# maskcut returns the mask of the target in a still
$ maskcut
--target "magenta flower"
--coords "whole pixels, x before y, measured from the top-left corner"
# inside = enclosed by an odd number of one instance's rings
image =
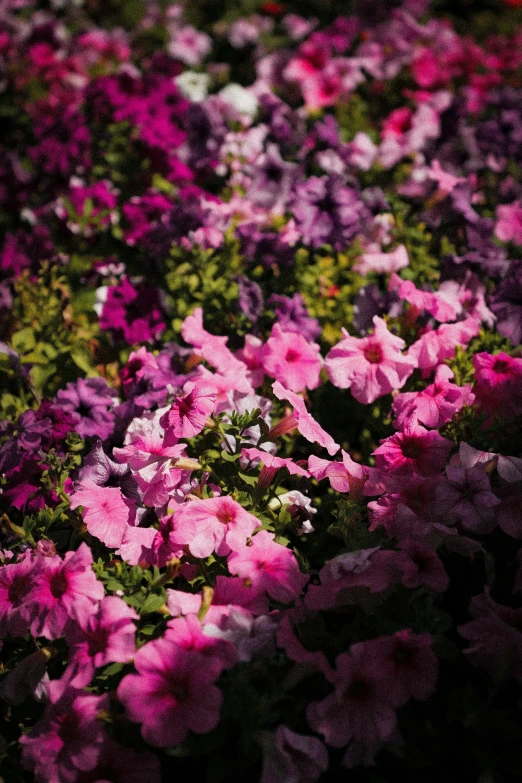
[[[83,519],[90,534],[97,538],[109,547],[115,548],[120,545],[127,526],[134,515],[135,508],[133,503],[123,496],[120,487],[100,487],[88,478],[83,483],[82,488],[71,497],[70,505],[72,509],[83,507]]]
[[[246,540],[260,524],[259,520],[247,511],[238,503],[228,496],[222,496],[203,500],[194,500],[184,503],[174,515],[174,530],[170,537],[172,542],[183,546],[187,546],[192,555],[199,558],[206,558],[214,552],[221,555],[226,554],[231,550],[245,544]]]
[[[304,400],[296,394],[289,390],[286,390],[277,380],[271,385],[275,395],[278,399],[288,401],[294,408],[293,413],[283,419],[274,427],[270,430],[269,437],[276,438],[288,432],[297,427],[298,431],[309,441],[325,447],[331,456],[337,452],[340,447],[326,431],[322,429],[306,408]]]
[[[68,623],[65,629],[65,635],[69,648],[69,662],[66,673],[71,685],[76,688],[87,686],[93,678],[96,669],[112,662],[128,663],[133,659],[135,652],[135,626],[132,620],[139,620],[139,615],[118,596],[106,596],[102,600],[98,611],[84,619],[82,623]]]
[[[200,433],[204,428],[208,418],[215,408],[216,402],[216,391],[213,387],[202,382],[188,382],[184,387],[185,394],[176,398],[169,411],[162,416],[159,423],[165,429],[165,442],[166,446],[175,445],[178,438],[190,438]]]
[[[217,726],[222,700],[222,694],[214,683],[221,669],[221,661],[211,659],[196,652],[185,650],[177,644],[171,632],[167,630],[163,638],[157,639],[142,646],[135,655],[134,664],[138,674],[125,675],[118,688],[117,694],[131,720],[141,724],[141,732],[144,739],[152,745],[158,747],[174,747],[183,741],[190,730],[198,734],[209,732]]]
[[[46,687],[48,703],[43,716],[29,733],[21,736],[20,741],[22,748],[22,763],[25,768],[34,772],[36,779],[39,783],[71,783],[78,780],[80,773],[94,769],[98,763],[108,738],[102,723],[96,717],[102,711],[107,711],[109,707],[109,695],[98,696],[86,693],[69,686],[68,682],[63,679],[48,682]]]
[[[262,529],[252,539],[250,545],[238,546],[228,558],[228,565],[229,571],[251,581],[254,589],[266,591],[272,598],[283,603],[288,603],[297,598],[308,581],[308,577],[300,572],[298,564],[292,551],[274,541],[274,534]]]
[[[77,550],[66,552],[63,562],[59,556],[41,558],[38,564],[33,586],[26,600],[37,603],[37,609],[31,624],[31,632],[33,636],[43,636],[51,640],[60,638],[69,619],[85,625],[88,621],[89,616],[95,613],[104,595],[103,585],[98,581],[91,567],[93,560],[91,551],[86,543],[82,543]]]
[[[473,360],[476,381],[473,390],[480,406],[489,416],[497,416],[501,419],[507,419],[522,412],[522,359],[509,356],[508,354],[502,352],[496,355],[481,352],[474,355]]]
[[[396,727],[396,716],[389,689],[388,672],[385,667],[376,667],[372,656],[368,654],[372,647],[373,642],[363,642],[351,646],[350,653],[342,653],[337,657],[335,670],[325,674],[336,690],[320,702],[312,702],[307,709],[307,716],[309,724],[313,730],[323,735],[327,744],[336,748],[341,748],[347,745],[352,739],[364,745],[378,745],[391,737]]]
[[[272,328],[271,334],[264,346],[262,360],[265,373],[280,382],[286,388],[294,392],[300,392],[306,389],[314,389],[318,387],[320,381],[321,359],[318,345],[307,341],[302,335],[283,331],[277,322]]]
[[[428,431],[418,426],[406,426],[404,432],[400,432],[382,441],[380,446],[371,454],[375,457],[376,467],[386,474],[385,480],[393,479],[402,480],[407,477],[417,475],[426,476],[435,475],[440,472],[445,465],[449,454],[453,446],[453,442],[443,437],[435,430]]]
[[[401,351],[405,344],[403,340],[389,332],[385,322],[377,316],[373,316],[374,332],[369,337],[357,338],[351,336],[343,329],[344,339],[331,349],[325,359],[326,372],[331,382],[339,388],[350,388],[355,399],[364,404],[372,403],[379,397],[401,388],[412,373],[416,365],[414,361],[402,355]]]
[[[349,493],[353,500],[358,500],[364,495],[378,495],[384,491],[384,486],[381,482],[381,476],[379,470],[355,462],[346,451],[341,450],[343,462],[324,460],[313,455],[309,457],[308,464],[310,472],[318,481],[328,477],[331,487],[340,492]]]
[[[13,636],[23,636],[28,632],[31,616],[31,609],[35,609],[35,604],[27,599],[34,584],[35,576],[36,562],[29,557],[26,557],[18,563],[7,564],[0,567],[0,638],[3,638],[9,634]]]

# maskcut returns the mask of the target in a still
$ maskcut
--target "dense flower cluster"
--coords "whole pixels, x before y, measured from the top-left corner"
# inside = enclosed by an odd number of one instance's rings
[[[184,775],[196,780],[312,783],[316,781],[453,780],[487,783],[521,778],[519,705],[522,674],[522,13],[513,0],[485,2],[471,35],[427,0],[312,4],[302,16],[280,3],[236,3],[217,21],[208,3],[118,3],[6,0],[0,4],[0,453],[0,763],[5,783],[159,783]]]

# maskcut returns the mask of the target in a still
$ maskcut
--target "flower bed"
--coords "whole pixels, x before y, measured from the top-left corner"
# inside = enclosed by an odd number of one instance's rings
[[[430,5],[427,0],[354,5],[224,4],[217,19],[213,4],[52,2],[49,10],[28,0],[7,0],[0,7],[0,522],[0,780],[6,783],[160,783],[182,774],[213,783],[251,779],[269,783],[329,781],[450,780],[490,783],[521,778],[522,572],[522,13],[517,2],[483,2],[471,25],[462,20],[466,4]]]

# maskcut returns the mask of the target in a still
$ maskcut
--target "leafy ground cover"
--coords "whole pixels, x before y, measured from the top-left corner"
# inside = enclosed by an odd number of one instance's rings
[[[3,0],[0,4],[0,774],[3,783],[161,783],[183,775],[213,783],[247,780],[275,783],[433,781],[492,783],[521,779],[522,589],[522,15],[519,2],[398,2],[198,3]]]

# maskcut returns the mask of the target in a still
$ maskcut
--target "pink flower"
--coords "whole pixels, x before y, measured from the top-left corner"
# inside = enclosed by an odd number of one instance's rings
[[[473,360],[475,371],[475,383],[473,390],[480,406],[490,417],[497,416],[501,419],[507,419],[522,412],[522,359],[512,357],[502,352],[496,355],[481,352],[474,355]]]
[[[245,545],[239,547],[228,557],[228,568],[231,573],[249,579],[256,590],[264,590],[274,599],[283,603],[288,603],[297,598],[308,581],[308,577],[300,572],[298,564],[292,551],[274,541],[274,534],[267,531],[262,530],[253,537],[249,546]]]
[[[399,480],[415,475],[427,476],[434,475],[440,472],[446,463],[449,454],[454,444],[435,431],[427,431],[423,427],[411,425],[406,427],[404,431],[396,434],[382,441],[380,446],[371,454],[375,457],[376,466],[384,473],[391,474],[384,477],[385,481],[395,478]]]
[[[200,622],[195,614],[188,614],[184,617],[178,617],[168,621],[168,638],[187,651],[195,651],[205,658],[212,661],[212,665],[221,671],[234,665],[238,659],[237,652],[233,644],[223,639],[215,638],[204,633]]]
[[[263,384],[264,374],[263,358],[264,356],[264,345],[260,339],[248,333],[245,337],[244,347],[237,352],[237,357],[246,365],[248,378],[253,387],[257,388]]]
[[[372,403],[379,397],[401,388],[416,366],[413,360],[402,355],[401,350],[405,344],[403,340],[389,332],[384,321],[377,316],[373,316],[374,330],[372,335],[362,338],[351,337],[343,328],[344,339],[331,349],[325,359],[326,372],[332,383],[339,388],[350,388],[355,399],[364,404]]]
[[[274,378],[288,389],[294,392],[302,392],[305,388],[314,389],[318,387],[320,381],[321,359],[318,345],[307,341],[302,335],[294,332],[284,332],[277,322],[273,327],[270,336],[265,344],[262,357],[263,366],[266,374]]]
[[[431,163],[428,175],[429,178],[437,183],[438,189],[439,192],[444,195],[449,195],[458,184],[466,182],[465,178],[457,177],[446,171],[441,167],[440,163],[437,159],[433,159]]]
[[[203,329],[203,313],[201,308],[195,308],[192,314],[186,317],[182,325],[181,331],[183,339],[189,344],[194,346],[197,353],[205,359],[209,365],[215,368],[230,381],[230,388],[248,394],[254,391],[247,377],[247,369],[244,363],[233,354],[226,346],[228,338],[224,336],[215,336]]]
[[[177,397],[169,411],[162,416],[159,422],[165,431],[165,442],[167,446],[175,445],[179,438],[190,438],[200,433],[203,429],[209,416],[214,410],[216,403],[216,391],[213,387],[202,382],[188,382],[184,387],[184,396]]]
[[[495,228],[495,236],[503,242],[513,242],[518,245],[522,245],[522,201],[516,201],[511,204],[497,206],[497,215],[498,219]]]
[[[108,737],[101,722],[97,718],[98,713],[109,708],[109,695],[98,696],[85,693],[72,687],[63,679],[48,682],[46,687],[48,703],[43,716],[29,733],[21,736],[20,741],[22,748],[22,762],[25,769],[32,770],[40,783],[72,783],[79,779],[80,773],[94,769],[99,761]]]
[[[307,719],[312,729],[323,735],[327,744],[336,748],[341,748],[347,745],[352,739],[364,745],[378,745],[391,737],[396,727],[395,711],[391,702],[386,667],[379,671],[368,652],[371,648],[372,642],[363,642],[351,646],[350,653],[341,653],[336,659],[336,669],[326,676],[336,690],[320,702],[312,702],[307,708]]]
[[[92,614],[82,623],[68,623],[64,631],[69,648],[69,664],[65,674],[73,687],[80,688],[88,685],[92,679],[96,669],[112,662],[130,663],[135,655],[135,626],[132,620],[138,620],[139,616],[127,603],[117,596],[104,597],[96,614]]]
[[[389,290],[396,290],[399,297],[405,300],[419,311],[426,311],[432,315],[437,321],[441,322],[454,321],[457,317],[459,311],[450,303],[436,293],[417,289],[413,282],[408,280],[403,280],[395,274],[390,277]]]
[[[164,441],[164,433],[160,420],[165,412],[164,408],[151,413],[146,413],[140,418],[134,419],[128,427],[123,448],[114,448],[113,453],[118,462],[128,462],[140,490],[145,504],[160,507],[169,501],[170,492],[178,486],[185,476],[182,470],[175,467],[176,460],[184,456],[185,444],[166,445]]]
[[[73,510],[80,506],[84,509],[82,514],[84,521],[90,534],[97,538],[109,547],[114,548],[119,546],[129,522],[133,515],[134,504],[123,496],[120,487],[99,487],[92,479],[86,479],[83,483],[82,488],[71,497],[70,505]]]
[[[147,752],[137,752],[128,746],[123,746],[109,739],[103,746],[102,754],[95,768],[85,773],[80,773],[79,777],[75,779],[75,783],[108,783],[113,781],[117,783],[161,783],[161,774],[159,758],[154,754]]]
[[[476,398],[468,383],[463,388],[453,384],[448,380],[454,375],[447,365],[439,365],[436,370],[434,383],[429,385],[420,392],[401,393],[395,399],[392,406],[393,411],[396,417],[393,423],[395,428],[402,429],[407,425],[423,424],[425,427],[437,429],[452,420],[453,416],[466,405],[471,406]]]
[[[31,624],[31,634],[36,637],[43,636],[51,640],[60,638],[69,619],[72,619],[81,624],[87,624],[89,616],[95,613],[104,595],[103,585],[97,580],[91,566],[93,561],[92,554],[86,543],[82,543],[77,550],[66,552],[63,562],[59,556],[40,559],[32,588],[26,600],[37,603],[37,609]]]
[[[141,734],[146,741],[156,747],[174,747],[183,741],[190,730],[198,734],[209,732],[217,726],[223,696],[214,683],[222,668],[221,662],[193,651],[188,651],[178,645],[168,629],[164,636],[142,646],[135,655],[134,665],[138,673],[125,676],[118,687],[117,694],[130,720],[141,723]]]
[[[414,343],[408,348],[407,355],[414,362],[416,366],[427,372],[448,359],[453,358],[457,345],[465,345],[474,337],[478,335],[480,328],[480,321],[476,318],[469,317],[466,320],[450,324],[443,324],[436,329],[427,331]]]
[[[331,487],[340,492],[349,493],[352,499],[357,500],[363,495],[375,495],[383,492],[384,488],[380,480],[380,470],[362,465],[353,461],[349,455],[342,449],[343,462],[323,460],[313,455],[309,457],[308,461],[310,472],[318,481],[328,477]]]
[[[277,381],[275,381],[272,388],[276,397],[281,400],[287,400],[292,405],[294,409],[293,413],[281,421],[270,431],[269,436],[273,438],[279,437],[297,426],[299,433],[309,441],[324,446],[330,455],[334,454],[340,449],[339,445],[335,443],[332,437],[324,430],[319,425],[307,410],[304,400],[296,394],[289,390],[287,390]]]
[[[171,541],[182,546],[187,546],[192,555],[199,558],[206,558],[214,552],[221,555],[226,554],[232,549],[245,544],[246,540],[260,524],[259,520],[247,511],[238,503],[228,496],[222,496],[203,500],[194,500],[184,503],[174,515],[174,530],[171,536]]]
[[[0,567],[0,638],[3,638],[9,634],[13,636],[23,636],[28,632],[31,616],[31,611],[35,609],[35,604],[27,600],[34,584],[35,576],[36,562],[29,557],[25,557],[21,562],[4,565]]]
[[[362,254],[358,259],[354,265],[354,271],[361,275],[366,275],[371,272],[379,274],[388,274],[395,273],[409,265],[409,258],[405,246],[401,244],[390,252],[386,253],[375,251],[369,251]]]
[[[310,477],[309,472],[294,462],[290,459],[280,458],[260,449],[252,448],[242,448],[242,455],[250,461],[258,460],[262,463],[263,467],[260,473],[258,483],[259,487],[265,487],[269,485],[279,469],[286,468],[291,475],[299,475],[305,477]]]
[[[205,33],[199,31],[191,25],[184,25],[173,32],[171,40],[168,46],[168,50],[170,55],[175,58],[190,66],[199,65],[201,62],[211,50],[212,46],[211,38]]]

